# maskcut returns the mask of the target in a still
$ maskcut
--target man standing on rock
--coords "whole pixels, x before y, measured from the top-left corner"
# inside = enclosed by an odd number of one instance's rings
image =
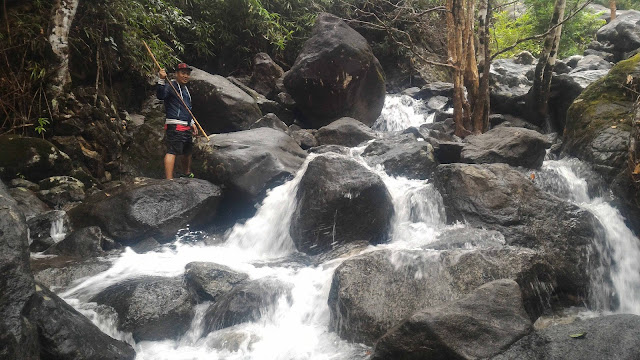
[[[191,171],[191,165],[193,145],[192,135],[197,135],[197,128],[190,113],[192,107],[191,96],[186,86],[189,81],[192,68],[185,63],[179,63],[176,68],[176,79],[173,83],[173,89],[166,81],[167,75],[165,69],[160,69],[157,91],[157,98],[164,101],[166,115],[165,126],[166,134],[165,134],[166,154],[164,160],[165,175],[166,179],[172,179],[176,156],[181,155],[182,169],[185,173],[181,176],[192,178],[195,177]],[[189,112],[186,108],[185,104],[189,108]]]

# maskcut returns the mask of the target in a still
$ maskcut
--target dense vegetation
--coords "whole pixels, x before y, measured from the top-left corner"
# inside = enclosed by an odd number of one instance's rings
[[[70,36],[73,86],[91,85],[112,96],[121,107],[135,106],[140,100],[130,95],[148,86],[149,74],[154,73],[153,64],[141,42],[148,42],[162,65],[170,67],[179,61],[186,61],[211,72],[224,75],[245,73],[250,70],[252,58],[258,52],[266,52],[286,68],[293,63],[301,45],[308,36],[318,11],[327,11],[342,17],[370,40],[376,54],[384,64],[396,64],[391,68],[409,70],[417,58],[445,56],[442,32],[442,11],[427,11],[444,4],[443,0],[364,1],[354,0],[131,0],[81,0]],[[0,71],[0,117],[2,132],[14,132],[31,135],[43,135],[51,118],[45,88],[52,71],[47,39],[52,3],[44,0],[17,1],[3,0],[3,25],[0,31],[0,48],[3,65]],[[516,18],[508,7],[496,9],[493,37],[495,50],[503,48],[522,38],[545,32],[554,2],[547,0],[524,0],[525,12]],[[580,52],[593,37],[595,30],[604,23],[596,15],[582,12],[564,26],[561,57]],[[540,40],[523,43],[502,55],[507,56],[524,49],[537,54]],[[618,0],[618,8],[638,6],[631,0]],[[571,0],[568,10],[586,0]],[[122,95],[120,100],[114,94]]]

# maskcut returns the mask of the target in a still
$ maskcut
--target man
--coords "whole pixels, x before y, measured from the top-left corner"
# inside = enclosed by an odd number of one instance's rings
[[[165,141],[167,149],[164,161],[165,175],[166,179],[173,179],[173,174],[176,157],[182,155],[182,169],[186,177],[195,177],[191,171],[191,164],[193,145],[192,134],[197,136],[197,128],[189,111],[185,107],[185,103],[191,111],[192,106],[191,101],[191,96],[186,86],[189,81],[192,68],[184,63],[179,63],[176,68],[176,80],[172,82],[176,91],[171,88],[171,85],[166,82],[167,75],[165,69],[160,69],[157,91],[157,98],[164,101],[166,114],[165,127],[166,132],[165,137]]]

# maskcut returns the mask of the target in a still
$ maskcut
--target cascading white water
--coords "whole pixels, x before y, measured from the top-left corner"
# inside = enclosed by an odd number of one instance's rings
[[[542,173],[536,179],[540,186],[546,190],[571,201],[591,212],[600,222],[604,228],[608,252],[610,252],[610,270],[613,289],[619,303],[618,307],[612,310],[621,313],[630,313],[640,315],[640,260],[640,241],[626,225],[620,212],[612,206],[602,197],[590,197],[586,180],[577,175],[576,171],[584,171],[585,165],[576,159],[562,159],[560,160],[546,160],[543,165]]]
[[[177,241],[161,250],[142,254],[126,249],[107,271],[83,280],[60,295],[95,323],[107,334],[132,344],[135,348],[138,360],[223,359],[279,359],[283,360],[306,359],[367,359],[371,348],[343,341],[334,333],[329,331],[329,309],[327,303],[333,273],[344,259],[337,259],[315,266],[285,266],[279,261],[296,252],[289,234],[290,221],[295,208],[295,196],[299,183],[308,163],[315,155],[310,155],[293,180],[270,190],[254,217],[233,227],[225,236],[225,243],[213,246]],[[239,324],[232,327],[204,334],[203,317],[208,304],[198,305],[191,327],[181,339],[175,340],[134,342],[130,334],[119,332],[115,326],[114,315],[89,302],[90,298],[109,286],[133,278],[145,276],[158,276],[173,277],[182,275],[187,264],[195,261],[218,263],[248,275],[250,279],[273,278],[291,287],[291,295],[280,298],[274,308],[264,313],[258,321]],[[391,194],[395,212],[390,233],[390,243],[378,246],[393,249],[415,249],[434,241],[439,232],[444,226],[444,213],[441,196],[428,181],[390,177],[379,167],[371,170],[379,174]],[[380,129],[401,130],[410,126],[418,126],[431,120],[411,104],[399,106],[395,101],[387,101],[383,113],[388,114],[378,122]],[[364,166],[369,167],[360,155],[364,148],[353,148],[350,156]],[[395,116],[389,114],[402,109],[404,114]]]
[[[54,220],[52,222],[50,230],[50,235],[51,237],[56,243],[62,240],[66,237],[66,230],[64,226],[64,218],[63,216],[59,216]]]
[[[424,101],[414,99],[409,96],[396,94],[397,95],[386,95],[385,102],[381,114],[372,127],[374,130],[385,131],[398,131],[403,130],[409,127],[418,127],[422,124],[433,122],[434,114],[428,114]]]

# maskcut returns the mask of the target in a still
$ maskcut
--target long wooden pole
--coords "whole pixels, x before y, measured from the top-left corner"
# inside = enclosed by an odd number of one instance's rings
[[[176,95],[180,100],[183,105],[193,119],[195,123],[198,127],[201,132],[209,142],[209,137],[196,119],[195,117],[178,92],[169,79],[167,79],[168,82],[171,87]],[[143,43],[145,47],[149,53],[155,64],[159,70],[162,70],[162,68],[157,61],[155,57],[150,48],[144,40]]]

